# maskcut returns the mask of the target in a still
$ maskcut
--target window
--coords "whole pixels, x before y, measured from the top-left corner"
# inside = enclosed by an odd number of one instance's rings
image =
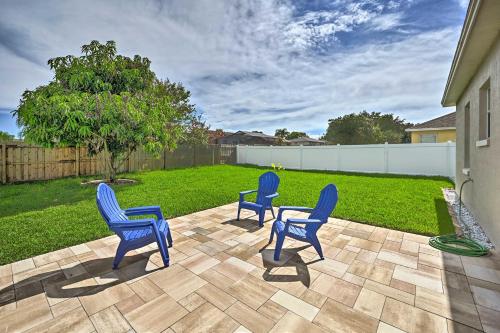
[[[486,104],[487,120],[487,125],[486,123],[487,130],[486,128],[487,134],[487,138],[490,138],[491,132],[491,89],[488,85],[488,87],[486,91]]]
[[[480,89],[479,118],[479,140],[483,141],[489,139],[491,135],[491,97],[490,80],[488,79],[483,85]]]
[[[470,103],[467,103],[464,109],[464,168],[470,168],[470,115]]]
[[[437,141],[437,139],[436,134],[421,134],[420,137],[420,142],[423,143],[436,143]]]

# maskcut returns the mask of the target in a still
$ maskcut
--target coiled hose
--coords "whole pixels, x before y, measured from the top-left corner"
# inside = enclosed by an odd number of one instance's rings
[[[465,237],[461,237],[455,234],[450,234],[448,235],[436,236],[429,239],[429,245],[433,247],[442,251],[451,253],[459,255],[470,256],[482,256],[488,254],[489,250],[485,247],[471,239]],[[458,219],[462,219],[462,191],[465,184],[469,182],[473,182],[472,178],[468,177],[460,186],[459,199],[459,208]]]
[[[445,235],[433,237],[429,239],[429,245],[440,250],[451,253],[459,255],[470,256],[482,256],[488,254],[488,249],[480,244],[468,238],[460,237],[455,234],[451,234],[449,235]]]

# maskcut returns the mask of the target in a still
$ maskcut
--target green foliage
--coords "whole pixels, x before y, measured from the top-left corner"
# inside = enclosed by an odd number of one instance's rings
[[[0,131],[0,142],[3,141],[10,141],[14,139],[15,137],[15,136],[3,131]]]
[[[294,139],[302,137],[308,137],[308,136],[305,132],[301,132],[295,131],[290,132],[285,128],[281,129],[276,129],[275,134],[275,136],[283,140],[285,139],[290,140],[290,139]]]
[[[375,112],[369,113],[364,111],[358,114],[353,113],[329,120],[329,125],[326,133],[323,137],[323,139],[333,143],[344,144],[378,144],[387,142],[390,143],[404,143],[409,142],[409,137],[405,131],[406,127],[407,128],[413,125],[405,122],[405,120],[391,114],[383,114]]]
[[[71,55],[49,59],[48,64],[55,73],[54,80],[31,91],[25,91],[18,108],[15,112],[25,140],[47,147],[64,146],[87,146],[90,155],[105,152],[108,159],[109,178],[114,179],[117,170],[127,154],[141,146],[149,153],[158,156],[164,148],[175,149],[178,141],[206,141],[206,127],[197,115],[194,106],[190,102],[190,93],[181,84],[160,80],[150,68],[150,62],[148,58],[137,55],[131,58],[116,54],[116,44],[109,40],[105,45],[93,40],[90,44],[82,46],[82,56],[76,57]]]
[[[275,134],[275,136],[279,138],[279,143],[283,143],[285,141],[286,137],[289,133],[287,129],[285,128],[281,129],[276,129]]]
[[[295,139],[303,137],[308,137],[308,136],[305,132],[301,132],[293,131],[287,135],[286,139],[288,140]]]
[[[393,229],[429,235],[446,234],[454,231],[441,188],[454,186],[449,180],[441,177],[422,177],[324,172],[304,172],[289,170],[280,170],[280,196],[272,202],[276,207],[282,205],[314,206],[320,191],[328,182],[336,184],[339,191],[339,201],[333,215],[337,217]],[[59,180],[0,186],[0,233],[2,237],[0,244],[0,265],[110,235],[108,227],[99,215],[95,202],[95,186],[81,187],[79,178],[68,178]],[[267,169],[243,166],[220,165],[204,167],[146,172],[124,175],[139,180],[136,185],[114,185],[119,202],[123,208],[147,205],[160,205],[166,217],[171,218],[234,202],[239,191],[255,188],[259,176]]]
[[[285,128],[281,128],[283,129],[276,129],[275,134],[275,136],[282,139],[286,139],[286,138],[289,134],[288,130]]]

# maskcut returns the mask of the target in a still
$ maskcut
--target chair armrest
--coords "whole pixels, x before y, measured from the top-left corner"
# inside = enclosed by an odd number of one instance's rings
[[[257,190],[249,190],[247,191],[243,191],[239,193],[240,202],[244,200],[244,196],[248,194],[257,192]]]
[[[248,191],[244,191],[240,192],[240,195],[244,195],[257,192],[257,190],[246,190]]]
[[[309,212],[313,210],[313,208],[296,206],[280,206],[279,210],[278,211],[277,220],[281,220],[282,214],[284,211],[289,210],[304,212]]]
[[[110,222],[109,225],[110,228],[131,229],[136,228],[141,228],[155,225],[155,220],[151,218],[145,218],[147,219],[142,219],[123,221],[118,221]]]
[[[267,199],[272,199],[279,196],[279,193],[276,193],[266,196]]]
[[[163,219],[163,215],[160,206],[145,206],[143,207],[136,207],[125,209],[125,215],[128,216],[150,215],[156,215],[157,219]]]
[[[291,224],[323,224],[324,222],[318,219],[308,219],[294,218],[290,218],[286,220],[286,225]]]

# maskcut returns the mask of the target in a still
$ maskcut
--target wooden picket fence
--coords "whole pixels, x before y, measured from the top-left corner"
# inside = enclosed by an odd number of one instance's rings
[[[77,148],[73,147],[52,149],[24,144],[22,141],[0,143],[0,180],[2,184],[40,180],[54,179],[73,176],[87,176],[104,174],[107,167],[102,154],[89,158],[86,148]],[[124,172],[178,168],[205,165],[228,164],[236,164],[236,147],[225,145],[184,145],[178,147],[174,152],[164,151],[158,159],[140,149],[133,152],[128,159],[124,161],[119,171]]]

